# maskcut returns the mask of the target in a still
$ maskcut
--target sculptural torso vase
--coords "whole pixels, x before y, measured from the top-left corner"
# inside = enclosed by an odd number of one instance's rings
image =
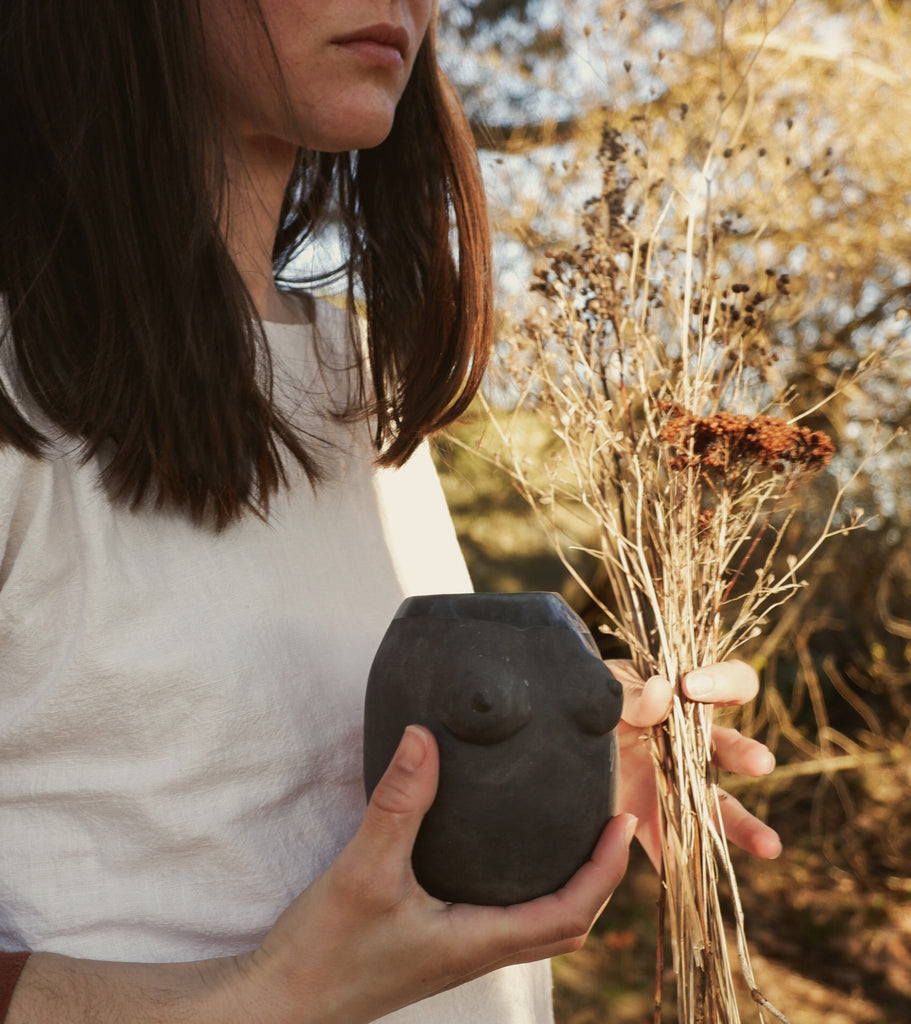
[[[410,598],[401,605],[378,650],[368,680],[365,710],[364,771],[368,797],[384,772],[408,723],[422,724],[433,732],[440,750],[440,778],[437,796],[421,827],[412,855],[417,880],[431,894],[446,901],[507,905],[558,890],[589,857],[616,804],[617,752],[615,731],[622,709],[622,688],[601,660],[590,632],[559,595],[547,593],[442,595]]]

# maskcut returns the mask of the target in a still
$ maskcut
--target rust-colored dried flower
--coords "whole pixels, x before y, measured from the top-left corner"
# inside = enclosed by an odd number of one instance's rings
[[[708,416],[694,416],[674,406],[660,436],[673,451],[668,464],[673,471],[694,468],[707,475],[735,478],[746,468],[760,466],[779,473],[791,470],[800,473],[816,472],[829,464],[836,448],[826,433],[795,425],[782,418],[767,416],[750,417],[725,411]]]

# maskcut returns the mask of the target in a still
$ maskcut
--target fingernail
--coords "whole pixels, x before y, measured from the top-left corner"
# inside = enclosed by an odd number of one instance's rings
[[[628,814],[626,817],[627,819],[624,826],[624,839],[627,846],[629,846],[634,838],[639,821],[638,817],[634,815]]]
[[[762,775],[768,775],[776,768],[776,759],[771,750],[766,750],[763,760],[762,769]]]
[[[408,773],[416,771],[424,761],[428,746],[425,733],[416,727],[411,725],[406,728],[395,755],[394,760],[396,767]]]
[[[707,673],[696,672],[687,676],[686,681],[686,691],[690,697],[701,698],[710,694],[714,688],[714,679]]]

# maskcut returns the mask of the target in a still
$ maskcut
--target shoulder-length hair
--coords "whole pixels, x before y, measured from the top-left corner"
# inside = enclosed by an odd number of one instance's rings
[[[194,0],[3,0],[0,22],[0,286],[8,309],[8,334],[19,378],[34,404],[62,431],[83,441],[86,459],[106,446],[106,482],[114,499],[136,505],[148,497],[222,527],[249,509],[264,515],[276,490],[287,482],[286,461],[290,455],[316,484],[320,469],[305,441],[274,405],[260,322],[217,226],[224,183],[214,94],[205,72]],[[436,62],[432,29],[422,45],[388,140],[374,150],[335,155],[300,152],[286,195],[273,256],[278,272],[331,211],[340,211],[348,249],[349,298],[359,282],[365,300],[369,380],[365,382],[379,463],[399,466],[426,435],[463,413],[484,374],[491,333],[490,244],[481,178],[470,128]],[[0,386],[0,441],[40,458],[48,441]]]

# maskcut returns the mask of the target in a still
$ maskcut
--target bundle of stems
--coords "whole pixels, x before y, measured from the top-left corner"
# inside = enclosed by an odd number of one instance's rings
[[[533,281],[540,305],[513,337],[504,358],[508,378],[519,391],[514,413],[530,407],[551,417],[555,439],[544,468],[528,464],[508,415],[491,414],[502,443],[498,458],[547,527],[568,570],[601,612],[603,629],[625,642],[643,679],[658,673],[677,684],[669,719],[650,733],[663,821],[662,918],[658,941],[656,1020],[661,1016],[664,928],[671,935],[680,1023],[740,1021],[733,963],[735,955],[758,1012],[788,1019],[760,994],[751,970],[737,885],[719,811],[723,798],[712,771],[711,708],[688,700],[678,688],[684,672],[725,659],[762,630],[770,612],[799,589],[807,562],[827,539],[858,524],[835,519],[844,488],[799,551],[789,551],[790,526],[800,511],[793,498],[806,480],[829,464],[835,449],[827,435],[806,426],[789,410],[794,396],[776,392],[768,330],[773,309],[789,300],[789,276],[764,270],[759,281],[727,280],[696,225],[705,223],[705,206],[672,189],[654,204],[658,190],[637,185],[622,134],[606,129],[599,154],[603,190],[585,209],[582,240],[574,247],[551,251]],[[596,558],[608,585],[594,589],[575,552],[582,550]],[[735,927],[730,950],[719,883],[726,878]],[[578,517],[584,523],[567,540],[567,517]],[[674,214],[683,236],[663,230]]]

